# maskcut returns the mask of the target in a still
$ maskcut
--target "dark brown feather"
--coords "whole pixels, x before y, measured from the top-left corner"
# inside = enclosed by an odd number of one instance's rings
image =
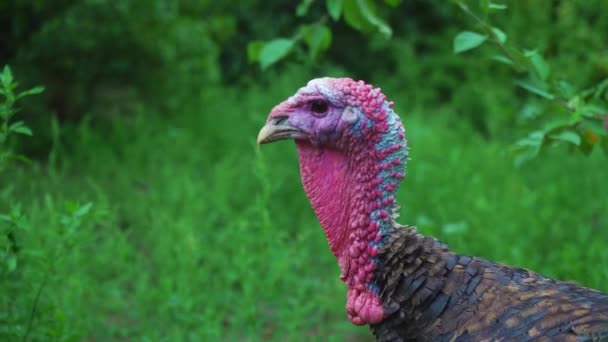
[[[608,340],[608,295],[572,283],[553,280],[524,269],[506,266],[479,258],[457,255],[449,251],[446,246],[431,238],[418,234],[413,227],[399,227],[395,225],[388,241],[378,255],[379,261],[375,276],[382,300],[390,315],[381,323],[372,326],[372,330],[379,341],[591,341]]]

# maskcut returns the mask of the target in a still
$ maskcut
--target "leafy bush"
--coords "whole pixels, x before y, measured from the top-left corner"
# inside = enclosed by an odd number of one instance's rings
[[[165,108],[167,112],[179,112],[182,103],[193,97],[198,97],[205,86],[219,82],[219,48],[213,37],[214,32],[223,32],[230,23],[217,26],[218,20],[205,20],[204,16],[211,1],[195,4],[161,0],[151,2],[143,0],[111,1],[86,0],[82,1],[39,2],[25,1],[3,2],[0,6],[0,14],[11,25],[6,40],[0,40],[0,58],[12,60],[15,68],[27,83],[41,82],[47,85],[45,96],[28,104],[24,116],[39,134],[32,152],[42,151],[45,155],[52,139],[50,120],[55,115],[62,121],[78,119],[91,112],[97,119],[110,117],[120,112],[131,111],[140,106],[142,102],[154,103]]]
[[[552,71],[550,66],[539,51],[520,49],[507,45],[507,34],[497,27],[491,25],[488,20],[490,12],[506,10],[507,6],[486,1],[482,2],[483,17],[474,12],[464,1],[457,1],[458,5],[477,22],[484,33],[465,31],[457,35],[454,40],[454,52],[459,53],[475,48],[490,40],[499,47],[501,53],[492,58],[507,65],[517,72],[527,74],[525,78],[517,80],[514,84],[548,101],[536,115],[547,118],[541,128],[529,133],[528,137],[517,142],[514,149],[517,154],[516,163],[520,164],[537,156],[542,147],[551,146],[556,143],[565,143],[576,147],[585,154],[590,154],[595,146],[601,146],[608,157],[608,129],[604,126],[608,119],[608,77],[587,88],[576,86],[558,73]]]
[[[341,0],[326,0],[326,15],[311,24],[301,25],[291,38],[278,38],[266,42],[252,41],[247,52],[251,62],[258,62],[263,70],[294,52],[302,42],[307,46],[309,58],[313,60],[332,45],[332,31],[326,24],[328,17],[337,22],[342,16],[346,25],[364,33],[375,32],[384,38],[377,46],[387,55],[370,68],[379,73],[378,79],[394,74],[385,65],[396,65],[398,82],[403,84],[408,80],[424,80],[423,90],[411,89],[410,103],[421,106],[439,102],[452,102],[459,115],[467,116],[480,133],[487,137],[497,133],[497,127],[509,126],[515,128],[517,123],[524,123],[530,132],[527,137],[516,142],[512,149],[516,154],[515,162],[519,165],[537,156],[541,148],[561,144],[570,144],[586,154],[590,154],[595,146],[601,146],[608,155],[608,133],[604,125],[608,120],[608,59],[601,54],[602,42],[595,39],[598,26],[608,28],[608,20],[597,18],[592,15],[593,8],[606,6],[600,2],[586,3],[563,1],[556,9],[546,8],[543,12],[524,3],[513,4],[515,14],[507,27],[516,31],[508,34],[500,28],[500,13],[509,10],[506,4],[484,0],[478,1],[455,0],[451,3],[433,2],[433,6],[439,9],[459,7],[481,32],[463,31],[456,35],[453,44],[453,52],[458,54],[476,48],[489,41],[499,48],[500,54],[485,54],[480,58],[470,60],[446,57],[445,34],[452,34],[455,26],[439,25],[440,34],[437,40],[412,32],[396,31],[411,37],[388,40],[392,34],[390,15],[377,8],[373,1]],[[564,52],[564,58],[555,53],[549,62],[540,51],[554,45],[557,51],[560,45],[569,45],[573,40],[578,44],[581,40],[571,34],[574,25],[589,44],[585,47],[593,52],[581,56],[592,66],[596,66],[598,72],[591,71],[589,66],[570,66],[555,70],[550,64],[564,64],[563,59],[572,58],[572,54]],[[498,79],[504,81],[516,76],[515,85],[545,100],[544,102],[530,96],[519,93],[508,83],[502,86],[495,84]],[[296,16],[305,16],[310,10],[313,1],[302,0],[296,10]],[[539,30],[532,36],[537,40],[530,42],[529,28],[537,21],[541,21],[551,30]],[[578,12],[594,19],[594,25],[581,25],[581,21],[573,22]],[[497,67],[491,61],[504,63],[513,69],[513,74],[495,72]],[[531,49],[519,48],[513,42],[512,35],[537,48]],[[504,104],[502,108],[488,106],[496,101],[485,101],[490,97],[499,97]],[[401,1],[385,1],[385,7],[398,7]],[[455,19],[456,15],[450,10],[444,10],[444,17]],[[519,101],[518,105],[509,104],[509,97]],[[376,38],[370,38],[370,47],[374,46]],[[498,21],[498,25],[490,24],[490,19]],[[429,54],[421,46],[434,50]],[[345,50],[342,44],[336,49]],[[564,35],[555,35],[556,31]]]
[[[11,184],[3,185],[0,194],[0,291],[3,295],[0,299],[0,339],[5,340],[76,340],[81,333],[74,329],[66,330],[62,310],[58,308],[45,289],[49,282],[61,281],[61,259],[84,238],[81,231],[83,218],[91,211],[92,203],[83,205],[67,202],[65,210],[55,209],[53,205],[53,198],[47,194],[45,200],[50,218],[44,224],[44,230],[37,229],[28,216],[31,208],[24,210],[14,194],[15,189]],[[32,131],[23,121],[13,121],[18,109],[14,107],[18,101],[27,96],[41,93],[45,89],[39,86],[20,92],[15,91],[19,83],[14,81],[10,66],[5,66],[0,76],[0,95],[4,98],[0,105],[0,175],[4,180],[19,173],[14,166],[15,159],[24,160],[28,159],[13,152],[8,139],[17,134],[32,136]]]
[[[16,155],[10,147],[8,139],[12,135],[21,134],[31,136],[32,132],[30,128],[25,125],[23,121],[14,121],[13,119],[18,110],[15,106],[16,102],[27,96],[31,95],[40,94],[45,88],[38,86],[25,91],[15,92],[18,85],[14,80],[10,67],[7,64],[0,75],[0,94],[4,99],[0,106],[0,176],[11,159],[19,158],[23,159],[23,156]]]

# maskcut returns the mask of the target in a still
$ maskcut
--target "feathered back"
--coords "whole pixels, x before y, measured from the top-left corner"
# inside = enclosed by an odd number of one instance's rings
[[[381,261],[377,270],[377,282],[382,290],[381,297],[384,304],[391,312],[383,322],[371,327],[379,341],[417,340],[426,341],[524,341],[536,339],[550,341],[594,341],[608,338],[608,295],[570,283],[553,280],[524,269],[511,267],[495,263],[479,258],[459,255],[449,252],[447,246],[430,237],[423,236],[410,227],[395,227],[390,236],[390,242],[378,254]]]

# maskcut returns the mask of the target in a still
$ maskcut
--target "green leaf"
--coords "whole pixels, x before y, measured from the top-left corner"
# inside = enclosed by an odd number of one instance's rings
[[[25,156],[20,154],[15,154],[11,156],[14,160],[17,160],[22,162],[26,164],[32,164],[32,161]]]
[[[17,98],[21,98],[25,96],[33,95],[42,93],[45,89],[45,87],[43,86],[37,86],[35,87],[30,89],[19,93],[17,96]]]
[[[494,34],[500,43],[503,44],[507,41],[507,36],[503,31],[496,27],[492,27],[491,29]]]
[[[362,16],[382,34],[386,37],[390,37],[392,34],[392,29],[375,13],[375,9],[371,0],[357,0],[357,3],[360,9]]]
[[[540,148],[537,148],[529,147],[527,148],[518,150],[514,159],[514,163],[516,167],[520,167],[522,166],[527,162],[537,157],[539,153]]]
[[[290,52],[294,45],[295,41],[293,39],[279,38],[265,43],[260,52],[259,57],[259,62],[262,69],[266,69],[271,65],[275,63],[286,56]]]
[[[0,75],[0,81],[4,87],[5,88],[11,88],[11,86],[13,82],[13,78],[11,70],[9,66],[5,65],[1,74]]]
[[[591,103],[589,104],[585,104],[579,108],[580,111],[583,116],[589,116],[593,117],[607,113],[608,113],[608,109],[605,107],[601,105]]]
[[[22,121],[19,121],[15,122],[9,126],[9,131],[12,132],[25,135],[32,136],[32,132],[30,128],[26,126],[25,125]]]
[[[557,84],[556,88],[559,94],[564,98],[570,98],[576,95],[576,91],[573,85],[569,81],[563,80],[561,80],[557,82]]]
[[[302,0],[298,5],[296,8],[296,14],[298,17],[302,17],[306,15],[308,12],[313,0]]]
[[[541,131],[535,131],[531,133],[526,137],[520,140],[515,144],[514,148],[516,155],[514,161],[516,167],[521,167],[525,163],[530,160],[536,157],[539,153],[541,148],[544,141],[545,134]]]
[[[247,52],[248,62],[250,63],[254,63],[259,61],[260,53],[265,44],[263,41],[255,40],[257,41],[252,41],[248,43],[247,48]]]
[[[608,79],[604,79],[603,81],[598,84],[594,87],[595,90],[593,94],[593,98],[596,99],[600,99],[602,95],[605,92],[608,96]],[[608,100],[608,97],[605,99]]]
[[[25,135],[30,136],[34,135],[30,128],[25,126],[21,126],[21,127],[16,128],[12,130],[12,131],[16,133]]]
[[[372,28],[371,24],[364,18],[362,14],[357,0],[343,0],[343,10],[344,18],[347,24],[353,28],[360,31],[367,31]]]
[[[520,80],[516,81],[515,80],[515,84],[535,94],[551,100],[552,100],[556,97],[554,95],[541,88],[537,85],[533,84],[528,81]]]
[[[334,21],[338,21],[341,15],[344,3],[344,0],[327,0],[326,3],[327,10],[329,14]]]
[[[583,99],[578,95],[576,95],[567,101],[567,106],[575,110],[575,112],[572,116],[578,120],[580,118],[581,114],[579,108],[580,107],[585,104]]]
[[[489,9],[492,10],[503,10],[507,9],[507,5],[503,4],[499,4],[490,2],[488,6]]]
[[[550,68],[549,66],[544,59],[539,53],[536,52],[530,56],[530,61],[532,64],[537,75],[541,80],[545,81],[548,77],[550,73]]]
[[[381,19],[376,15],[374,3],[372,0],[344,0],[343,12],[346,23],[354,29],[364,32],[368,32],[375,29],[386,37],[390,37],[392,33],[391,28]]]
[[[318,25],[306,26],[303,29],[303,36],[305,41],[309,47],[310,56],[313,60],[317,58],[320,54],[330,46],[332,37],[332,34],[330,30],[327,26],[320,24],[316,24]]]
[[[485,35],[482,35],[478,33],[469,31],[463,31],[457,35],[454,39],[453,44],[453,49],[454,53],[460,53],[478,47],[489,38]]]
[[[504,10],[508,7],[507,6],[503,4],[492,3],[491,1],[487,0],[482,0],[481,2],[481,6],[485,13],[498,11],[500,10]],[[461,1],[457,0],[457,3]]]
[[[78,208],[73,214],[73,216],[77,217],[81,217],[85,215],[89,212],[92,207],[93,204],[90,202],[78,207]]]
[[[517,145],[524,146],[540,147],[541,146],[545,136],[545,133],[541,131],[535,131],[530,133],[527,137],[517,142]]]
[[[501,62],[505,64],[512,65],[513,63],[513,61],[509,58],[507,56],[501,55],[496,55],[491,58],[497,61]]]
[[[581,145],[581,138],[577,133],[570,131],[564,131],[562,132],[557,134],[553,134],[549,136],[552,139],[561,141],[568,142],[577,146]]]
[[[565,131],[569,129],[574,129],[575,124],[572,121],[562,117],[557,117],[559,118],[555,118],[543,126],[542,131],[547,135],[557,134],[561,132]]]

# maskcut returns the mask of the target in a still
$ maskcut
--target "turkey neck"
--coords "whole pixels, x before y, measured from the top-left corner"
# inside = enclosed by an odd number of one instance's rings
[[[346,152],[328,148],[316,147],[307,142],[298,141],[297,145],[303,186],[324,231],[332,252],[336,257],[342,272],[340,278],[348,285],[347,306],[347,313],[351,322],[360,325],[380,322],[384,317],[384,310],[378,296],[379,290],[373,279],[376,266],[378,251],[386,241],[397,209],[394,196],[399,180],[404,177],[402,154],[393,154],[402,145],[379,145],[380,149],[372,145],[373,152],[365,151],[364,147]]]
[[[324,231],[332,252],[338,260],[343,271],[347,269],[349,259],[361,255],[356,250],[350,251],[353,246],[363,242],[367,244],[383,237],[382,233],[376,225],[369,229],[370,219],[374,206],[370,200],[375,191],[365,172],[359,172],[353,167],[355,163],[353,158],[340,151],[328,148],[317,148],[305,142],[297,142],[301,176],[303,185],[312,207]],[[393,208],[387,204],[383,209],[386,213],[392,213]],[[361,246],[362,252],[367,250],[368,246]],[[365,168],[365,164],[358,167]]]

